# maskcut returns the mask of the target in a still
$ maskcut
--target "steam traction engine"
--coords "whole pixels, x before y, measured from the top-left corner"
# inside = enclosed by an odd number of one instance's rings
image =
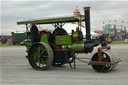
[[[28,29],[28,24],[52,24],[55,28],[55,30],[51,33],[52,32],[48,32],[44,31],[40,33],[42,34],[41,37],[40,42],[39,42],[32,44],[32,42],[28,40],[24,42],[27,48],[28,57],[27,55],[27,57],[30,64],[34,69],[39,70],[45,70],[49,68],[51,67],[49,66],[61,66],[67,63],[69,63],[70,67],[75,69],[76,68],[75,61],[76,59],[81,61],[84,62],[86,62],[76,57],[75,54],[76,53],[86,53],[84,54],[90,53],[92,52],[94,47],[96,47],[100,45],[100,47],[98,47],[97,51],[92,57],[90,61],[91,62],[87,62],[89,65],[92,65],[93,69],[99,72],[107,72],[113,69],[117,64],[120,60],[111,55],[109,52],[111,48],[107,44],[106,37],[103,35],[98,38],[100,39],[91,39],[90,28],[90,7],[85,7],[84,9],[85,15],[80,15],[71,17],[66,17],[54,18],[29,21],[20,21],[16,23],[19,24],[26,24],[26,28]],[[80,28],[77,28],[76,31],[72,31],[72,34],[70,35],[62,28],[65,23],[72,22],[83,22],[81,21],[85,21],[86,33],[86,37],[85,39]],[[27,36],[29,36],[28,34]]]

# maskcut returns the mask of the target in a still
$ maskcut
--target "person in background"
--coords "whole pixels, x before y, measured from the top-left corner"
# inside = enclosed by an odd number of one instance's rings
[[[30,24],[30,36],[32,43],[39,42],[39,32],[37,26],[34,24]]]

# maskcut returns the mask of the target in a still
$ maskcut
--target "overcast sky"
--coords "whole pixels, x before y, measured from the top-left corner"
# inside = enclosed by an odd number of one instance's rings
[[[81,14],[84,14],[83,7],[90,6],[91,8],[91,28],[92,30],[96,30],[103,29],[103,22],[105,22],[105,24],[112,23],[114,23],[114,20],[118,20],[117,21],[116,23],[120,25],[123,19],[124,21],[124,25],[126,25],[128,30],[128,1],[124,0],[112,1],[104,1],[92,0],[94,1],[88,0],[65,0],[57,1],[45,0],[47,1],[41,0],[2,0],[1,3],[1,28],[0,35],[1,33],[5,34],[9,34],[13,31],[25,31],[25,26],[19,26],[15,23],[18,21],[22,20],[37,19],[46,17],[63,16],[73,15],[73,12],[77,5],[80,10]],[[41,27],[43,27],[42,25]],[[46,27],[45,25],[44,27]],[[51,26],[52,28],[52,25]]]

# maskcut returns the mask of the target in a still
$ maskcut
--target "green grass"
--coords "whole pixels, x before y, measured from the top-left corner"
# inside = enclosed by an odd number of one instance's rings
[[[121,41],[112,41],[111,45],[112,44],[128,44],[128,43],[125,43],[124,40],[119,40]]]
[[[4,44],[0,44],[0,47],[4,47],[11,46],[23,46],[21,45],[16,45]]]

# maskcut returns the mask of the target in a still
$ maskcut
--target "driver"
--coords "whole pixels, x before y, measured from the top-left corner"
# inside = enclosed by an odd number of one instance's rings
[[[39,32],[37,26],[34,24],[30,24],[30,36],[32,43],[39,42],[39,37],[38,36]]]

